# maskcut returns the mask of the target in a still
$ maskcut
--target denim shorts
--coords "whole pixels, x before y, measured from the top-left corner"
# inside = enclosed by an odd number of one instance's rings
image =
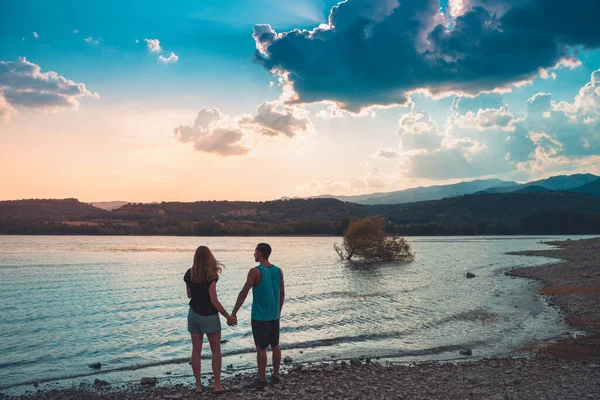
[[[218,314],[215,314],[207,316],[200,315],[194,312],[190,306],[188,314],[188,331],[191,333],[210,334],[215,333],[221,331],[221,324],[220,319]]]

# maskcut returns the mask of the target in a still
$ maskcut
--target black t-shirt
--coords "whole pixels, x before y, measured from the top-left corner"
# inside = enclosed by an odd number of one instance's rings
[[[200,315],[207,316],[217,314],[219,313],[210,300],[209,292],[208,290],[211,283],[216,282],[218,278],[211,281],[202,281],[198,283],[191,282],[191,269],[188,269],[184,276],[184,280],[191,290],[191,298],[189,304],[194,312]]]

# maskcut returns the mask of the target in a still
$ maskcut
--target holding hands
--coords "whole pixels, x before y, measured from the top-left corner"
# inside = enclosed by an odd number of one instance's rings
[[[237,316],[234,314],[233,314],[226,317],[228,326],[233,326],[237,325]]]

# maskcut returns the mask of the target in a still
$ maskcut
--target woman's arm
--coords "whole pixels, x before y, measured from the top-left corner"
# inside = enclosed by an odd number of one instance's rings
[[[209,293],[210,301],[220,314],[221,314],[226,318],[228,323],[233,322],[234,318],[227,313],[227,312],[222,305],[218,299],[216,288],[216,281],[214,281],[210,283],[209,288]]]
[[[189,286],[189,285],[186,284],[187,297],[190,298],[192,297],[191,290]]]

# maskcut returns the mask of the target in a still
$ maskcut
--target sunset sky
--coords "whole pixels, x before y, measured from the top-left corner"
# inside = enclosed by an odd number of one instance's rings
[[[187,0],[171,3],[156,0],[96,2],[5,0],[0,8],[0,200],[75,197],[83,201],[269,200],[287,196],[371,193],[490,177],[521,181],[579,172],[600,173],[600,0],[398,0],[350,0],[341,3],[325,0]]]

